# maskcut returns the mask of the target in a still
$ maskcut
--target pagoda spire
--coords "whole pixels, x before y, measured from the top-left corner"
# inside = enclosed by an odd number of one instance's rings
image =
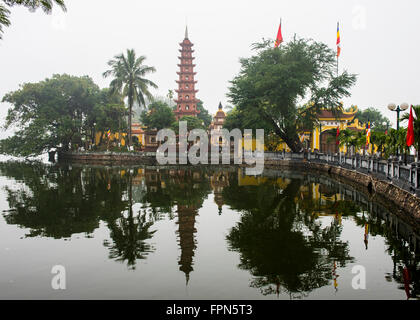
[[[176,82],[178,83],[178,88],[176,91],[178,95],[177,99],[174,100],[177,106],[174,112],[176,120],[178,120],[185,116],[191,116],[196,117],[201,112],[196,108],[200,100],[195,97],[198,90],[194,89],[197,82],[194,78],[196,74],[194,71],[195,64],[193,64],[194,59],[193,54],[194,50],[192,49],[193,45],[188,38],[188,28],[186,24],[185,34],[185,38],[181,44],[180,42],[181,50],[181,56],[179,57],[180,63],[178,64],[179,70],[178,74],[179,78]]]

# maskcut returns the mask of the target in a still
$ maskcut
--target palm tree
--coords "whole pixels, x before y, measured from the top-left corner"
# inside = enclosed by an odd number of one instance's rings
[[[111,91],[118,92],[128,99],[129,114],[128,119],[128,146],[130,147],[132,143],[132,124],[132,110],[134,102],[137,102],[140,107],[145,106],[145,96],[150,100],[154,99],[152,95],[149,91],[149,87],[157,88],[157,85],[153,82],[145,78],[147,74],[155,72],[155,68],[143,64],[146,58],[144,55],[137,58],[134,49],[127,49],[126,57],[123,53],[114,57],[114,58],[107,63],[112,68],[103,74],[104,78],[113,75],[114,79],[110,82]]]
[[[399,138],[398,140],[397,130],[390,128],[386,137],[386,155],[389,156],[396,154],[397,149],[399,148],[398,142]]]
[[[348,129],[346,129],[341,131],[339,137],[340,147],[344,145],[345,147],[346,145],[347,153],[350,153],[351,156],[353,152],[351,148],[353,145],[354,147],[354,132]]]
[[[384,132],[378,131],[373,131],[371,140],[372,142],[372,148],[374,148],[374,145],[378,146],[378,152],[379,150],[382,158],[383,155],[383,148],[386,143],[386,136]]]
[[[401,127],[398,131],[394,129],[390,129],[387,136],[386,137],[387,155],[395,155],[397,152],[403,154],[410,151],[409,150],[409,149],[406,145],[406,141],[407,129]]]

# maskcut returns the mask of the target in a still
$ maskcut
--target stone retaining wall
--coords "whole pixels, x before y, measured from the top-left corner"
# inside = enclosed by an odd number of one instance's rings
[[[58,161],[63,162],[72,162],[89,164],[116,165],[126,164],[149,165],[157,165],[156,157],[155,153],[148,152],[126,153],[100,152],[78,152],[76,153],[68,152],[66,153],[58,153]]]

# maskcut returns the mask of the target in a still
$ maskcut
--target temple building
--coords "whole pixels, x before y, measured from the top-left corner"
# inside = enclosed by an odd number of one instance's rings
[[[345,146],[340,147],[336,145],[335,136],[336,135],[331,133],[331,129],[338,129],[341,131],[348,129],[354,131],[363,131],[364,127],[360,125],[358,119],[355,119],[358,109],[355,105],[348,111],[340,111],[336,117],[331,111],[325,110],[324,109],[318,117],[320,125],[316,127],[312,135],[312,141],[306,145],[310,145],[312,150],[317,150],[323,153],[332,153],[345,152],[347,151]],[[306,141],[308,141],[308,136],[306,133]]]
[[[354,131],[362,131],[366,129],[360,125],[359,121],[355,118],[358,111],[357,106],[353,106],[347,111],[340,111],[336,115],[331,112],[333,111],[323,110],[318,116],[319,125],[314,128],[313,131],[305,131],[298,134],[306,150],[310,149],[314,151],[318,151],[324,153],[330,153],[347,152],[346,146],[338,146],[336,142],[336,134],[331,132],[339,127],[340,132],[347,129]],[[278,146],[277,151],[281,151],[284,150],[288,152],[291,151],[285,143],[281,142]]]
[[[143,146],[145,145],[145,133],[144,129],[146,128],[139,123],[135,123],[135,121],[132,125],[132,137],[137,137],[139,143]]]
[[[218,108],[218,110],[217,112],[213,118],[213,120],[210,126],[210,129],[216,130],[220,130],[224,128],[223,127],[225,121],[226,115],[224,111],[223,112],[223,107],[220,101]]]
[[[181,53],[179,65],[180,71],[176,73],[179,75],[179,80],[175,81],[178,83],[178,91],[177,89],[178,99],[174,101],[177,105],[174,113],[177,120],[178,120],[184,116],[192,116],[196,117],[200,112],[197,108],[197,104],[199,101],[196,97],[197,90],[194,88],[197,81],[193,80],[196,74],[194,71],[195,64],[193,62],[195,58],[192,55],[195,50],[192,49],[193,45],[188,37],[188,30],[186,26],[185,37],[182,43],[180,43],[181,48],[180,53]]]
[[[214,117],[209,129],[217,132],[218,131],[222,131],[226,116],[221,103],[220,101],[218,108],[218,110]],[[213,145],[217,145],[217,144],[222,147],[223,145],[229,143],[216,136],[212,136],[211,139],[210,143]]]

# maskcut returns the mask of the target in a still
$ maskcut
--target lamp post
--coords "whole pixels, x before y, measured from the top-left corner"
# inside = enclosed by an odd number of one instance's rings
[[[393,111],[397,112],[397,135],[399,131],[399,126],[400,112],[402,111],[406,111],[409,107],[408,103],[404,103],[399,106],[398,107],[395,103],[391,103],[388,105],[388,109],[391,111]],[[399,149],[397,146],[397,157],[399,157]]]

